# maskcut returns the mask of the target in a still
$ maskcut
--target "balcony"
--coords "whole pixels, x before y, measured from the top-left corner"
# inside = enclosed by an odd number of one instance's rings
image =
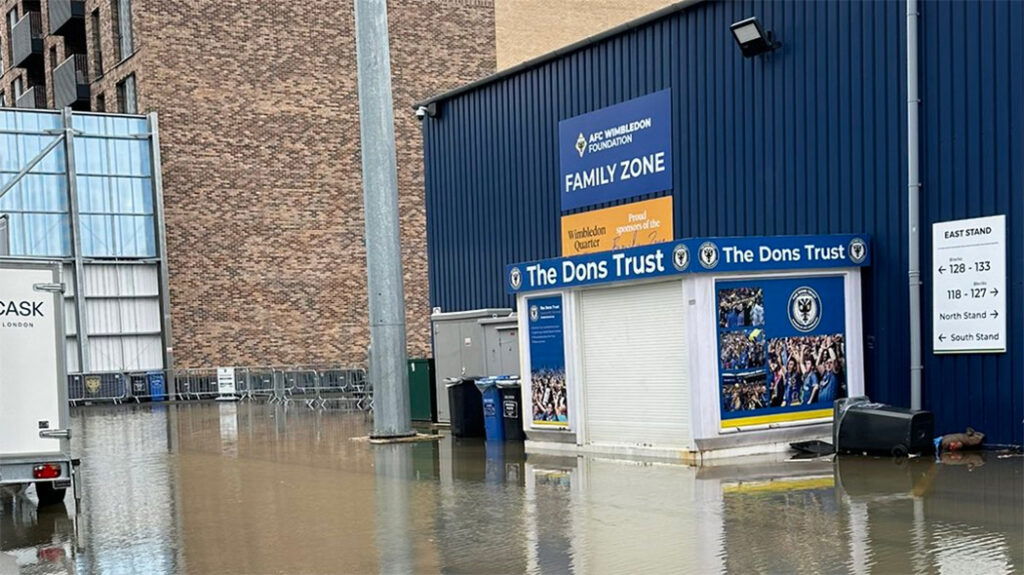
[[[75,109],[89,110],[90,96],[89,80],[87,70],[87,56],[83,54],[73,54],[53,70],[54,107],[58,109],[70,106]]]
[[[68,25],[77,22],[84,27],[85,7],[85,0],[49,0],[48,4],[49,8],[49,19],[50,33],[55,34],[62,34],[67,31]]]
[[[35,86],[23,92],[15,101],[15,105],[17,108],[40,109],[47,109],[45,88],[42,86]]]
[[[41,63],[44,48],[42,35],[41,16],[40,12],[28,12],[13,26],[11,35],[12,67],[28,67],[38,62]]]

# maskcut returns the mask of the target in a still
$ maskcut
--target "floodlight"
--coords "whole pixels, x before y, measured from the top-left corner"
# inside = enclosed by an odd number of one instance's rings
[[[744,56],[748,58],[772,51],[778,48],[780,44],[774,41],[772,31],[765,32],[756,17],[751,17],[732,24],[730,29]]]

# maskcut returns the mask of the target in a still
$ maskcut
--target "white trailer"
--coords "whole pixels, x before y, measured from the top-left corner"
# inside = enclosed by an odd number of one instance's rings
[[[11,261],[0,261],[0,487],[34,485],[40,506],[64,501],[66,489],[74,485],[74,467],[70,451],[70,424],[67,391],[63,311],[63,287],[60,264]]]

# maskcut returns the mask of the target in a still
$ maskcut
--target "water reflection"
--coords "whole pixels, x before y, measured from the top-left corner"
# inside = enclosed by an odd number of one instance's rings
[[[522,445],[445,438],[436,442],[375,446],[349,439],[367,433],[371,423],[364,414],[248,403],[92,408],[75,410],[75,448],[83,460],[82,502],[77,541],[70,508],[36,509],[31,499],[6,497],[0,513],[0,575],[11,571],[15,564],[28,573],[90,572],[149,573],[386,573],[743,572],[931,572],[1006,573],[1024,570],[1024,459],[971,454],[936,461],[847,458],[831,461],[789,461],[778,457],[728,462],[702,467],[587,457],[562,457],[524,453]]]
[[[75,529],[73,507],[70,511],[64,504],[38,509],[34,500],[30,500],[24,493],[4,497],[0,509],[0,575],[19,573],[32,574],[49,574],[74,573]]]
[[[393,573],[411,573],[414,569],[414,555],[411,535],[408,527],[410,523],[411,502],[409,484],[414,480],[412,450],[410,446],[396,445],[380,445],[374,448],[376,507],[377,524],[375,541],[380,561],[379,566],[380,572]]]

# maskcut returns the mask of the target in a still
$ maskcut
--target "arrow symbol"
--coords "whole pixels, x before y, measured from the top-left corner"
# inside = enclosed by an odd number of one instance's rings
[[[940,334],[938,337],[938,338],[940,342],[944,341],[945,337],[944,335]]]
[[[944,267],[939,267],[938,270],[939,273],[942,274],[944,273],[945,269]]]
[[[997,296],[999,292],[998,289],[994,288],[992,290],[992,294],[993,296]]]
[[[992,317],[994,318],[998,318],[999,315],[997,310],[994,310],[992,313]]]

